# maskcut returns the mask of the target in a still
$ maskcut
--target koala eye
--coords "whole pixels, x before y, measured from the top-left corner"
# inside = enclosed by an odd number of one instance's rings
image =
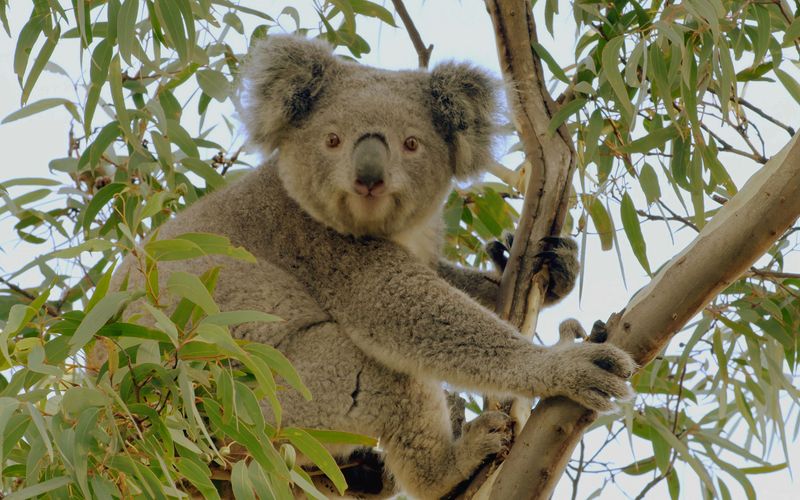
[[[404,146],[407,151],[415,151],[417,150],[419,146],[419,142],[417,138],[412,136],[409,137],[404,140]]]
[[[329,133],[326,138],[326,146],[330,148],[335,148],[339,146],[341,142],[339,137],[337,134],[333,133]]]

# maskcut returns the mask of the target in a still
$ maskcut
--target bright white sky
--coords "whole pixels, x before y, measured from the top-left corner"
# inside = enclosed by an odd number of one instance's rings
[[[447,59],[468,60],[499,74],[491,24],[483,3],[475,0],[444,0],[430,1],[408,0],[407,5],[426,44],[434,44],[431,65]],[[597,319],[606,319],[611,312],[620,310],[634,292],[646,284],[648,279],[624,241],[621,249],[628,287],[624,287],[619,270],[618,258],[614,252],[602,252],[595,238],[590,238],[587,250],[590,259],[585,269],[583,297],[580,303],[576,292],[562,303],[542,314],[538,330],[547,342],[555,342],[558,322],[568,317],[575,317],[588,327]],[[0,181],[15,177],[51,176],[47,167],[49,160],[65,156],[67,147],[68,114],[59,108],[35,116],[0,126],[0,148],[6,160],[0,165]],[[417,66],[417,57],[403,29],[395,29],[363,19],[359,21],[359,32],[372,46],[372,53],[365,56],[361,62],[386,68],[413,68]],[[11,69],[15,42],[1,33],[0,41],[0,119],[19,108],[20,88]],[[681,249],[694,236],[687,231],[676,232],[674,246],[662,225],[648,224],[644,227],[651,267],[655,269]],[[557,41],[553,39],[541,28],[540,40],[560,63],[569,64],[574,61],[575,38],[569,5],[562,2],[562,14],[556,21]],[[44,247],[8,246],[17,239],[9,219],[0,219],[0,273],[7,273],[45,251]],[[746,96],[786,123],[798,125],[798,105],[785,94],[771,87],[768,93],[752,87]],[[784,471],[767,476],[750,476],[760,497],[778,499],[796,497],[790,493],[799,483]],[[47,97],[75,95],[70,84],[64,77],[45,73],[37,85],[29,102]],[[293,4],[299,9],[305,26],[314,25],[315,14],[309,8],[311,0],[290,2],[241,2],[263,8],[270,14],[278,14],[284,5]],[[653,476],[647,475],[644,481],[619,474],[622,490],[609,483],[599,498],[619,499],[623,490],[635,494]],[[633,461],[625,434],[618,443],[606,450],[605,455],[616,462],[611,467],[623,466]],[[30,12],[27,1],[15,0],[9,18],[13,33],[20,29]],[[602,484],[603,475],[594,474],[583,478],[578,498],[585,498]],[[79,67],[78,53],[63,53],[57,51],[53,59],[71,70]],[[731,173],[739,186],[753,170],[753,166],[738,161]],[[765,138],[772,155],[789,137],[785,133]],[[694,480],[681,486],[688,498],[698,496],[699,485]],[[553,498],[569,498],[572,491],[571,485],[563,481]],[[648,494],[648,498],[669,498],[663,483]],[[601,431],[587,437],[587,452],[591,452],[591,442],[602,442],[605,434]],[[646,458],[653,453],[648,446],[636,446],[636,459]],[[734,493],[734,498],[744,497],[734,481],[726,481]],[[800,446],[797,442],[789,449],[795,460],[800,459]],[[281,20],[288,29],[293,29],[293,22],[284,16]],[[782,462],[781,454],[774,454],[774,462]],[[690,477],[687,471],[679,469],[682,478]],[[794,273],[800,271],[800,262],[793,266]],[[733,165],[735,158],[722,159]]]

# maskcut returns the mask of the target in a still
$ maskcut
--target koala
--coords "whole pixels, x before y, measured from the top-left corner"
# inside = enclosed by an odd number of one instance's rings
[[[309,402],[293,391],[280,392],[285,424],[354,432],[379,438],[383,464],[375,466],[374,454],[362,459],[384,476],[385,484],[419,498],[438,498],[472,475],[486,458],[501,450],[509,437],[508,416],[488,410],[453,434],[442,383],[490,394],[530,397],[565,396],[598,411],[612,409],[612,398],[628,398],[633,362],[628,354],[611,345],[586,343],[545,347],[532,344],[492,312],[499,285],[499,274],[454,266],[440,260],[443,202],[454,181],[474,177],[490,162],[495,121],[497,84],[485,72],[467,64],[443,63],[432,70],[386,71],[338,59],[326,43],[292,36],[271,36],[254,46],[243,72],[243,117],[250,139],[267,161],[231,185],[204,197],[161,227],[158,237],[164,239],[195,231],[218,233],[255,254],[258,263],[246,263],[218,255],[158,265],[161,281],[179,269],[197,273],[213,266],[223,265],[214,295],[222,310],[253,309],[276,314],[286,321],[240,325],[231,332],[238,338],[270,344],[280,350],[293,364],[314,397]],[[330,451],[343,459],[363,452],[341,446]],[[135,275],[131,256],[122,263],[118,275]],[[554,263],[574,257],[574,252],[550,252]],[[554,284],[554,301],[572,285]]]

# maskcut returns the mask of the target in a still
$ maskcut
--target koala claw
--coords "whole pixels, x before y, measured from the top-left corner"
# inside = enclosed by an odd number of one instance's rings
[[[609,344],[600,344],[589,342],[566,344],[561,343],[554,347],[550,365],[551,389],[547,395],[560,395],[565,396],[591,409],[601,412],[607,412],[615,409],[612,399],[627,400],[634,395],[627,381],[636,367],[635,362],[627,353],[616,347]]]
[[[548,236],[540,240],[541,251],[537,255],[548,267],[550,274],[550,281],[547,293],[547,303],[554,303],[566,296],[574,287],[580,266],[577,257],[578,250],[577,243],[571,238]],[[508,254],[515,238],[512,233],[504,233],[503,241],[497,240],[488,243],[485,248],[488,255],[499,271],[504,271],[508,261]]]
[[[485,411],[475,419],[464,425],[462,437],[459,438],[457,455],[458,467],[467,478],[488,457],[498,454],[508,447],[511,441],[513,429],[513,422],[509,416],[499,411]]]

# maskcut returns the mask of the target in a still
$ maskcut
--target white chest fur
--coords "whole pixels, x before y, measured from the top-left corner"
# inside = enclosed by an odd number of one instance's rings
[[[403,231],[392,236],[391,239],[405,248],[420,261],[432,266],[436,266],[441,252],[443,223],[441,213],[437,210],[431,217],[414,226],[408,228]]]

